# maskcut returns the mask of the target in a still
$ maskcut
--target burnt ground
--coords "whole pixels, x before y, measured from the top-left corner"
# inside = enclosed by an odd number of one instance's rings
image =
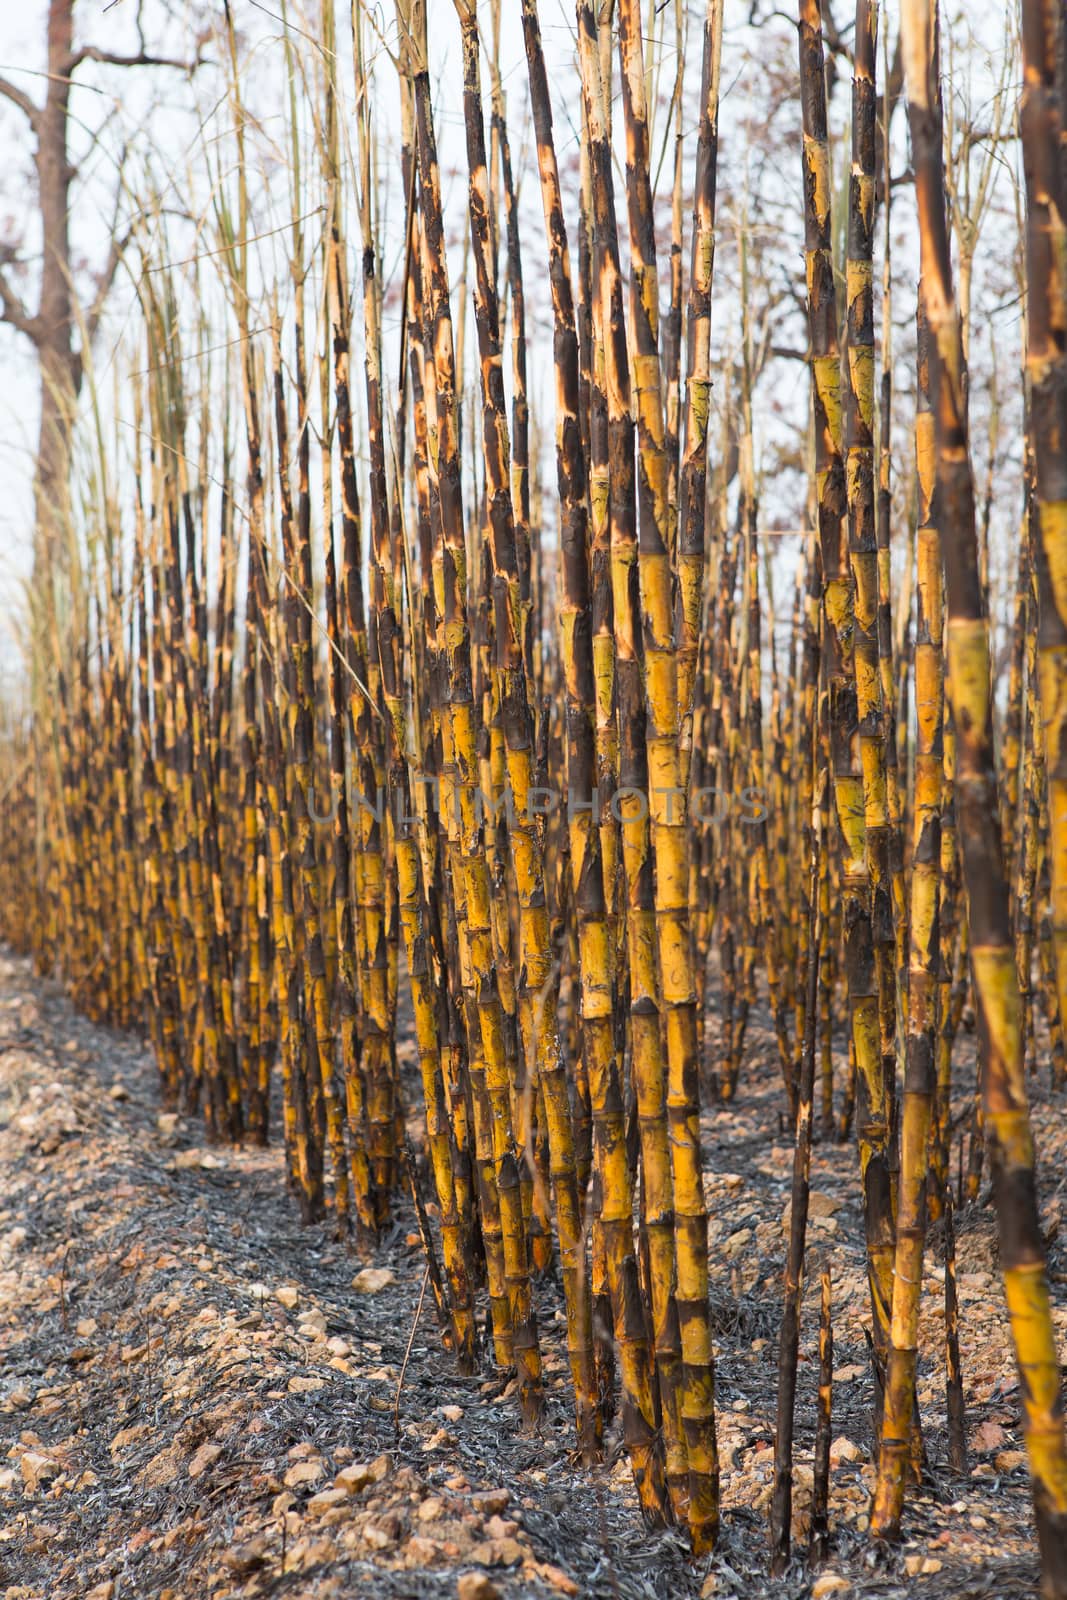
[[[705,1127],[724,1527],[715,1557],[692,1564],[679,1535],[646,1532],[617,1440],[595,1474],[574,1465],[560,1294],[552,1283],[538,1287],[549,1401],[542,1436],[524,1438],[505,1377],[490,1370],[463,1380],[441,1347],[429,1294],[416,1321],[424,1264],[408,1209],[370,1262],[355,1257],[324,1228],[302,1228],[285,1193],[280,1151],[207,1149],[198,1125],[160,1118],[153,1064],[139,1041],[91,1025],[23,960],[0,954],[0,1588],[7,1600],[218,1600],[232,1596],[457,1597],[572,1595],[637,1600],[713,1595],[796,1600],[809,1595],[1016,1597],[1036,1592],[1037,1569],[1014,1366],[1003,1314],[992,1211],[984,1198],[958,1215],[958,1262],[970,1463],[965,1478],[947,1470],[941,1335],[943,1271],[936,1238],[926,1260],[919,1387],[930,1473],[910,1499],[900,1548],[873,1552],[866,1536],[872,1383],[866,1347],[862,1231],[853,1148],[829,1143],[814,1150],[808,1280],[799,1380],[794,1545],[804,1555],[816,1380],[818,1265],[833,1274],[835,1359],[830,1561],[814,1573],[799,1559],[781,1581],[766,1577],[777,1334],[791,1155],[769,1029],[751,1033],[746,1079],[734,1104],[708,1108]],[[1067,1187],[1065,1105],[1035,1081],[1033,1095],[1058,1330],[1067,1345],[1067,1276],[1056,1233]],[[964,1035],[955,1061],[963,1092],[973,1083],[974,1042]]]

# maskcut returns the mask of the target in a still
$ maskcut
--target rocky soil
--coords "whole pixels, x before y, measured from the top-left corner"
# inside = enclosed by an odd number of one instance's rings
[[[23,961],[0,954],[0,1593],[8,1600],[200,1600],[273,1595],[483,1599],[564,1595],[634,1600],[705,1596],[1015,1597],[1035,1593],[1037,1569],[1014,1366],[1004,1319],[992,1213],[984,1199],[959,1215],[958,1262],[970,1460],[966,1477],[947,1470],[942,1347],[943,1268],[935,1239],[924,1278],[920,1391],[930,1476],[909,1502],[901,1548],[873,1551],[867,1538],[871,1401],[861,1224],[852,1147],[817,1146],[799,1391],[793,1568],[776,1583],[766,1578],[777,1333],[791,1155],[768,1033],[752,1035],[750,1072],[734,1105],[709,1108],[705,1133],[725,1521],[719,1550],[709,1562],[689,1563],[680,1536],[645,1532],[617,1439],[594,1476],[574,1465],[560,1297],[553,1283],[538,1289],[550,1397],[542,1437],[524,1438],[506,1380],[490,1371],[462,1380],[440,1345],[420,1247],[407,1209],[371,1261],[357,1259],[324,1228],[302,1229],[285,1192],[280,1152],[206,1149],[198,1126],[159,1115],[152,1062],[138,1041],[91,1026]],[[830,1561],[816,1572],[805,1565],[816,1367],[818,1266],[833,1273],[835,1352]],[[1067,1277],[1057,1235],[1067,1184],[1065,1103],[1035,1082],[1033,1093],[1058,1329],[1067,1348]],[[960,1040],[961,1111],[974,1081],[973,1041]]]

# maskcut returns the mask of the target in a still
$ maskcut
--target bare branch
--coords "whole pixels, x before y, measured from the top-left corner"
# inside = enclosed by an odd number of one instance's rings
[[[851,65],[855,62],[852,48],[843,37],[833,17],[828,0],[824,0],[820,7],[824,38],[827,48],[834,57],[842,57]]]
[[[0,76],[0,97],[5,98],[21,110],[27,118],[32,128],[36,131],[39,118],[39,109],[28,95],[7,79]]]
[[[202,63],[202,56],[192,60],[155,56],[143,51],[133,54],[121,54],[104,50],[94,45],[81,46],[71,57],[68,68],[68,75],[72,75],[77,68],[87,61],[124,68],[145,66],[173,68],[191,74]]]
[[[0,270],[0,319],[26,335],[35,343],[39,342],[40,332],[38,319],[29,314],[20,298],[12,288],[5,274]]]
[[[86,317],[86,331],[90,345],[95,337],[106,301],[112,287],[118,267],[133,235],[133,229],[129,228],[121,237],[112,232],[111,243],[107,260],[97,279],[95,295]]]

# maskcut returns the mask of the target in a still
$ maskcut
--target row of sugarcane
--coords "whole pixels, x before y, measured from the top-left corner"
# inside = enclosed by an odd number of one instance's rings
[[[461,1371],[479,1360],[482,1309],[495,1362],[515,1372],[523,1425],[536,1428],[545,1402],[538,1286],[558,1257],[579,1453],[595,1464],[616,1402],[647,1522],[687,1524],[695,1554],[713,1547],[720,1514],[700,1085],[727,1099],[744,1091],[745,1043],[762,973],[785,1102],[798,1133],[784,1303],[773,1539],[778,1564],[789,1555],[793,1419],[814,1098],[825,1136],[857,1137],[872,1315],[878,1473],[871,1530],[893,1538],[923,1453],[914,1381],[926,1217],[943,1218],[951,1255],[952,1052],[971,994],[982,1058],[965,1191],[992,1172],[1047,1593],[1067,1594],[1067,1459],[1025,1091],[1025,1053],[1048,1040],[1052,1085],[1063,1085],[1067,961],[1067,587],[1062,98],[1059,9],[1024,0],[1022,133],[1027,185],[1027,450],[1006,712],[995,766],[989,641],[967,434],[967,383],[948,249],[936,10],[904,0],[901,23],[921,250],[913,538],[915,599],[893,616],[888,94],[877,95],[877,8],[857,3],[843,306],[838,298],[822,22],[816,0],[800,0],[799,71],[811,410],[811,514],[782,662],[760,517],[752,400],[761,365],[739,229],[742,338],[713,437],[711,332],[723,5],[709,0],[703,32],[688,279],[683,269],[683,134],[676,121],[668,263],[660,264],[643,6],[576,4],[581,110],[578,240],[570,240],[536,0],[521,3],[553,330],[556,491],[549,537],[526,373],[528,278],[500,67],[501,4],[457,0],[468,186],[464,254],[477,354],[467,362],[450,272],[424,0],[396,0],[404,219],[398,373],[387,373],[371,78],[360,14],[351,31],[352,139],[344,135],[333,7],[323,0],[320,91],[310,118],[299,110],[306,69],[287,44],[291,269],[284,303],[256,277],[237,34],[226,29],[236,178],[211,168],[218,279],[235,339],[187,349],[182,288],[166,257],[163,212],[148,207],[139,290],[145,364],[134,373],[129,516],[103,442],[84,534],[53,586],[50,701],[6,747],[4,929],[98,1021],[149,1028],[166,1104],[202,1113],[211,1139],[267,1141],[278,1079],[288,1181],[304,1216],[374,1241],[402,1176],[421,1193],[407,1133],[421,1126],[438,1230],[423,1226],[443,1328]],[[945,1274],[953,1464],[964,1455],[952,1271]],[[625,226],[615,212],[614,47],[625,157]],[[874,241],[885,220],[880,387],[876,380]],[[320,239],[306,239],[308,171],[321,183]],[[419,1074],[406,1077],[398,1042],[411,1029]],[[836,1021],[845,1022],[848,1070],[834,1063]]]

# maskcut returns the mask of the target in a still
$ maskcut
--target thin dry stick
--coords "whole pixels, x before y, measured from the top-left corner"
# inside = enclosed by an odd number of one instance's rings
[[[432,1282],[439,1326],[447,1341],[452,1330],[450,1310],[428,1216],[419,1181],[414,1152],[409,1134],[405,1133],[401,1149],[426,1261],[426,1270]]]
[[[431,1277],[431,1269],[428,1262],[424,1272],[418,1301],[399,1378],[394,1402],[393,1415],[394,1434],[399,1440],[400,1430],[399,1410],[402,1390],[418,1324],[424,1301],[426,1289]]]
[[[949,1439],[949,1463],[955,1472],[962,1474],[967,1471],[967,1456],[965,1422],[965,1407],[959,1345],[957,1281],[954,1220],[951,1186],[947,1184],[945,1194],[944,1224],[945,1230],[945,1327],[946,1403]]]
[[[772,1572],[781,1573],[789,1559],[792,1503],[792,1451],[797,1365],[803,1285],[803,1264],[808,1213],[817,1016],[819,956],[822,930],[819,901],[822,840],[819,825],[821,790],[813,801],[809,907],[810,930],[807,956],[805,1029],[798,1091],[790,1227],[784,1291],[785,1304],[780,1337],[778,1375],[778,1409],[775,1448],[775,1474],[771,1524]]]
[[[833,1344],[831,1313],[831,1280],[829,1268],[824,1266],[821,1276],[821,1292],[819,1346],[819,1379],[818,1408],[814,1457],[811,1532],[809,1560],[812,1565],[820,1564],[826,1557],[828,1550],[828,1511],[832,1414]]]

